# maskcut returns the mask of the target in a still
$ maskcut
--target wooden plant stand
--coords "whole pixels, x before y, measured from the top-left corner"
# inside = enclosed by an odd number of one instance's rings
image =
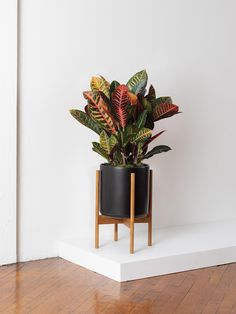
[[[123,224],[127,226],[130,230],[130,254],[134,254],[134,223],[148,223],[148,246],[152,246],[152,176],[152,170],[150,170],[149,175],[149,196],[148,215],[144,217],[135,217],[135,173],[131,173],[130,178],[130,218],[117,218],[101,215],[99,213],[100,207],[99,209],[100,199],[100,170],[96,170],[96,190],[95,213],[95,248],[99,248],[99,225],[106,224],[114,224],[114,241],[118,241],[118,224]]]

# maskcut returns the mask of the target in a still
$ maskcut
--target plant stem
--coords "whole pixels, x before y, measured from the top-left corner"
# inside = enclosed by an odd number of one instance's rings
[[[124,131],[121,131],[121,152],[122,158],[123,166],[126,165],[126,160],[125,156],[123,144],[124,143],[123,132]]]
[[[121,152],[122,158],[123,166],[126,165],[126,160],[123,152]]]
[[[135,146],[134,159],[134,164],[137,164],[138,155],[138,151],[137,146]]]

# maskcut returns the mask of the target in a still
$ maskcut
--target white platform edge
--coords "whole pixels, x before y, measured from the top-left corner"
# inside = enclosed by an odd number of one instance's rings
[[[162,275],[184,271],[207,267],[236,262],[236,247],[231,247],[212,250],[165,257],[139,261],[130,262],[121,264],[97,255],[96,258],[92,252],[85,252],[79,248],[75,248],[67,243],[63,242],[59,242],[59,256],[64,259],[93,271],[101,274],[116,281],[121,282]]]
[[[121,265],[120,282],[150,277],[191,270],[207,267],[220,265],[225,264],[232,263],[236,261],[236,247],[229,247],[227,248],[215,249],[207,251],[202,251],[198,252],[166,257],[159,258],[155,258],[150,260],[133,262],[134,263],[125,263]]]
[[[74,248],[74,246],[69,244],[65,242],[59,242],[59,257],[60,257],[73,263],[103,275],[107,277],[120,282],[121,280],[121,267],[120,263],[115,262],[102,257],[97,255],[95,259],[94,253],[90,252],[86,252],[78,247]]]
[[[132,255],[128,254],[129,240],[128,236],[120,236],[118,242],[114,242],[109,238],[102,244],[100,249],[94,249],[94,245],[92,239],[72,238],[59,242],[59,256],[69,261],[110,278],[119,282],[151,277],[201,268],[231,263],[236,262],[236,221],[224,221],[220,222],[191,225],[153,230],[154,244],[151,248],[146,246],[146,232],[137,232],[135,240],[136,253]],[[158,241],[156,236],[158,233]]]

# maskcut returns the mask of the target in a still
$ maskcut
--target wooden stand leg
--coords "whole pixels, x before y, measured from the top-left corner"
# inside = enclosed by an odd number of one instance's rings
[[[148,246],[152,246],[152,193],[153,179],[153,175],[152,170],[150,170],[149,177],[149,214],[148,231]]]
[[[130,254],[133,254],[134,252],[134,226],[135,208],[135,173],[131,173],[131,179],[130,184],[131,182],[130,195]]]
[[[96,172],[96,192],[95,215],[95,248],[99,248],[99,215],[99,201],[100,183],[100,172],[98,169]]]
[[[114,241],[118,241],[118,224],[114,224]]]

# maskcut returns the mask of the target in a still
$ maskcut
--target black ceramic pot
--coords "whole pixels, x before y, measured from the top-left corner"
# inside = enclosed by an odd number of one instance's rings
[[[100,210],[102,215],[111,216],[111,217],[128,218],[130,217],[130,174],[135,172],[135,217],[140,217],[148,215],[148,203],[149,199],[148,195],[149,183],[149,165],[143,164],[138,167],[129,168],[119,167],[115,167],[108,164],[100,164],[101,176],[101,180],[100,184],[101,188],[100,193]]]

